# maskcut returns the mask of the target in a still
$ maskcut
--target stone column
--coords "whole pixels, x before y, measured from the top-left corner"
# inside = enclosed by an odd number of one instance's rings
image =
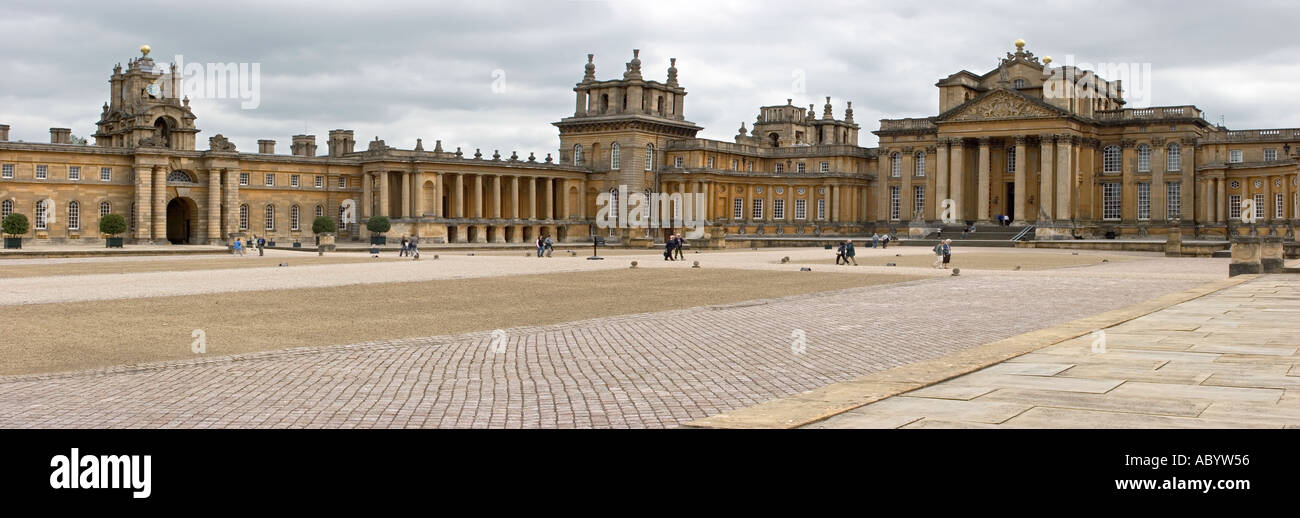
[[[1219,223],[1226,223],[1228,214],[1228,207],[1226,191],[1227,184],[1226,177],[1215,179],[1217,189],[1217,193],[1214,197],[1212,201],[1214,203],[1216,216],[1215,221]]]
[[[935,219],[940,219],[943,210],[941,205],[943,200],[950,198],[949,193],[949,139],[945,138],[940,138],[937,144],[935,179],[936,187],[934,197]]]
[[[1134,171],[1136,167],[1136,155],[1135,142],[1130,139],[1122,139],[1121,144],[1121,223],[1130,224],[1136,222],[1138,217],[1137,208],[1137,183],[1134,177]],[[1104,145],[1103,150],[1100,160],[1104,160]]]
[[[502,180],[502,175],[492,175],[492,208],[491,217],[495,219],[499,219],[503,218],[502,205],[502,188],[501,184]]]
[[[1073,165],[1071,160],[1073,149],[1073,137],[1064,134],[1057,136],[1056,145],[1057,156],[1056,173],[1056,220],[1068,220],[1072,218],[1072,193]]]
[[[964,196],[965,171],[964,160],[964,141],[958,138],[951,141],[951,158],[950,162],[951,176],[949,183],[950,196],[953,200],[955,219],[962,225],[967,218]]]
[[[1183,138],[1181,146],[1180,166],[1182,173],[1183,185],[1195,185],[1195,139]],[[1189,197],[1183,201],[1183,219],[1189,223],[1194,220],[1195,194],[1195,190],[1193,189],[1183,194]],[[1225,214],[1226,216],[1226,198],[1220,195],[1218,203],[1224,205]],[[1224,194],[1222,191],[1218,194]]]
[[[373,215],[374,209],[374,202],[372,188],[373,179],[369,172],[364,172],[361,177],[363,190],[362,200],[358,204],[358,221],[361,228],[365,227],[364,222]]]
[[[519,219],[520,215],[519,198],[519,190],[520,184],[518,176],[511,176],[511,190],[510,188],[511,196],[511,219]]]
[[[827,188],[830,195],[830,201],[828,204],[829,215],[832,222],[840,222],[841,199],[840,196],[841,193],[839,185],[833,185]]]
[[[1050,219],[1054,213],[1054,208],[1052,202],[1055,182],[1053,173],[1055,152],[1053,147],[1054,135],[1039,135],[1040,153],[1040,167],[1038,213],[1034,219],[1041,224],[1046,222],[1039,217]]]
[[[152,167],[153,179],[153,215],[154,219],[153,238],[156,244],[167,244],[166,184],[166,168],[159,166]]]
[[[136,204],[135,239],[139,242],[151,241],[153,232],[152,212],[152,170],[148,167],[134,167],[135,206]]]
[[[1153,221],[1161,223],[1167,222],[1168,218],[1167,209],[1167,187],[1164,177],[1163,168],[1157,160],[1157,152],[1158,146],[1151,146],[1151,160],[1150,164],[1151,176],[1151,201],[1152,205],[1151,216]]]
[[[221,239],[225,240],[229,238],[229,233],[239,232],[239,219],[238,215],[239,205],[239,184],[238,179],[241,172],[237,169],[227,169],[225,172],[225,188],[223,192],[225,215],[225,226],[222,231]]]
[[[529,219],[536,220],[538,217],[536,191],[537,193],[536,180],[534,177],[527,177],[528,187],[528,209]],[[619,200],[619,203],[626,203],[626,200]]]
[[[787,222],[794,222],[794,192],[795,188],[794,185],[784,185],[785,193],[785,216],[784,220]],[[702,215],[701,219],[707,219],[707,215]]]
[[[914,209],[912,205],[912,198],[908,195],[911,191],[912,181],[915,169],[915,160],[912,147],[904,147],[901,156],[901,169],[900,174],[901,178],[900,197],[900,220],[905,221],[910,221],[913,217]]]
[[[465,217],[464,190],[464,173],[455,173],[454,192],[452,207],[452,218],[461,219]],[[458,230],[458,238],[463,234]]]
[[[443,173],[434,172],[432,179],[434,184],[433,195],[434,201],[432,215],[439,218],[446,217],[443,213],[443,206],[442,202],[444,189],[443,182]]]
[[[219,244],[222,242],[220,225],[221,219],[221,170],[217,169],[209,169],[208,174],[208,199],[207,236],[208,244]]]
[[[390,205],[390,200],[389,171],[382,171],[377,174],[379,180],[380,188],[379,196],[380,200],[379,215],[392,218],[389,211]]]
[[[424,182],[424,172],[417,171],[413,174],[414,184],[414,192],[415,196],[414,209],[412,213],[412,217],[417,218],[421,218],[424,213],[424,209],[426,201],[423,188]]]
[[[769,185],[764,186],[766,195],[765,200],[765,207],[764,220],[771,222],[775,221],[774,214],[774,190],[775,186],[769,184]]]
[[[1015,145],[1014,182],[1014,193],[1013,224],[1018,225],[1025,225],[1027,221],[1026,209],[1027,185],[1026,157],[1028,136],[1019,135],[1014,138]]]
[[[554,193],[554,180],[551,178],[544,178],[545,186],[544,192],[545,194],[545,219],[550,220],[555,220]]]
[[[473,218],[479,219],[484,217],[483,196],[483,174],[476,174],[474,176],[472,208],[471,214]]]
[[[410,171],[401,171],[401,187],[400,191],[401,199],[401,213],[398,218],[407,218],[411,217],[411,194],[410,190],[411,180],[411,176]]]
[[[990,219],[990,206],[989,201],[991,184],[990,157],[990,138],[981,136],[978,141],[979,150],[978,154],[977,199],[977,220],[982,223],[988,223]]]

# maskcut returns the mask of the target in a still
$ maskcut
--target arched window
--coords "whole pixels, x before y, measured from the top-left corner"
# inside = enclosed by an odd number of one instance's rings
[[[174,170],[168,174],[166,181],[171,182],[176,182],[195,183],[195,181],[187,172],[179,170]]]
[[[1110,173],[1117,173],[1121,171],[1121,150],[1119,146],[1106,146],[1103,151],[1103,172]]]
[[[99,206],[99,217],[102,218],[107,215],[111,213],[111,203],[107,201],[102,201]]]
[[[300,230],[300,210],[298,205],[292,205],[290,212],[290,222],[292,231],[296,231]]]
[[[891,171],[891,177],[901,177],[901,154],[897,152],[893,152],[890,157]]]
[[[337,225],[339,232],[346,228],[346,207],[341,204],[338,210],[338,220]]]
[[[914,176],[919,177],[924,177],[926,168],[926,156],[925,152],[917,152],[915,155],[915,159]]]
[[[1007,148],[1005,154],[1006,158],[1006,167],[1005,169],[1007,173],[1015,173],[1016,151],[1016,147],[1012,146]]]
[[[80,228],[80,218],[79,203],[76,201],[70,201],[68,207],[68,230],[76,230]]]
[[[1167,149],[1167,171],[1181,171],[1181,159],[1180,155],[1181,149],[1179,143],[1170,143]]]
[[[1145,144],[1140,144],[1137,149],[1137,170],[1141,172],[1150,172],[1150,167],[1151,149],[1149,145]]]
[[[583,151],[583,147],[581,144],[577,144],[574,146],[573,159],[573,165],[582,165],[584,160]]]
[[[775,132],[771,132],[768,137],[772,147],[779,147],[779,134]]]
[[[619,169],[621,160],[620,159],[620,145],[616,142],[611,144],[611,154],[610,169]]]
[[[246,203],[239,206],[239,226],[240,230],[249,230],[249,207]]]
[[[271,204],[266,204],[264,213],[265,219],[265,224],[264,226],[265,230],[274,230],[275,226],[275,207]]]
[[[617,188],[611,188],[610,190],[609,217],[614,218],[619,214],[619,194]],[[615,229],[616,225],[609,225],[609,236],[615,236]]]
[[[5,200],[2,202],[0,202],[0,220],[8,216],[13,213],[14,204],[13,200]]]
[[[35,226],[36,230],[45,230],[47,226],[47,220],[46,216],[47,204],[47,200],[41,200],[36,203],[34,212]]]
[[[1019,89],[1019,88],[1023,88],[1027,85],[1024,79],[1015,79],[1013,82],[1013,87]]]
[[[314,209],[314,217],[317,218],[322,217],[324,214],[324,209],[322,205],[316,205]]]
[[[646,148],[645,165],[645,170],[649,171],[653,170],[655,159],[655,150],[653,144],[647,144]]]

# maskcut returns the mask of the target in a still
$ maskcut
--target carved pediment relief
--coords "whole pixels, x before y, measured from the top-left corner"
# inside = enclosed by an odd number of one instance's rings
[[[1057,117],[1061,114],[1016,95],[1006,92],[997,92],[982,99],[976,100],[970,105],[960,109],[943,120],[947,121],[971,121],[1051,117]]]

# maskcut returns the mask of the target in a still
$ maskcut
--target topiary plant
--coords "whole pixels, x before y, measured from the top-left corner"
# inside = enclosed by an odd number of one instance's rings
[[[4,218],[0,225],[1,229],[5,235],[10,235],[20,236],[27,233],[29,229],[29,221],[25,215],[15,212]]]
[[[119,214],[108,214],[99,220],[99,231],[103,234],[114,236],[126,232],[127,228],[127,224],[124,217]]]
[[[336,221],[332,218],[327,216],[319,216],[314,219],[312,226],[312,231],[316,234],[337,232]]]
[[[366,224],[369,231],[380,234],[387,232],[391,227],[389,219],[384,216],[373,216],[368,220]]]

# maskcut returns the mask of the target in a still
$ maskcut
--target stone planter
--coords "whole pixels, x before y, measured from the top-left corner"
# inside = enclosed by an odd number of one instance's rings
[[[334,251],[336,248],[336,237],[334,233],[322,233],[317,236],[317,249],[323,251]]]
[[[386,235],[372,235],[370,239],[370,244],[375,245],[386,245]]]
[[[124,238],[120,237],[107,237],[106,240],[106,248],[123,248]]]
[[[22,237],[4,237],[4,249],[21,249],[22,243]]]

